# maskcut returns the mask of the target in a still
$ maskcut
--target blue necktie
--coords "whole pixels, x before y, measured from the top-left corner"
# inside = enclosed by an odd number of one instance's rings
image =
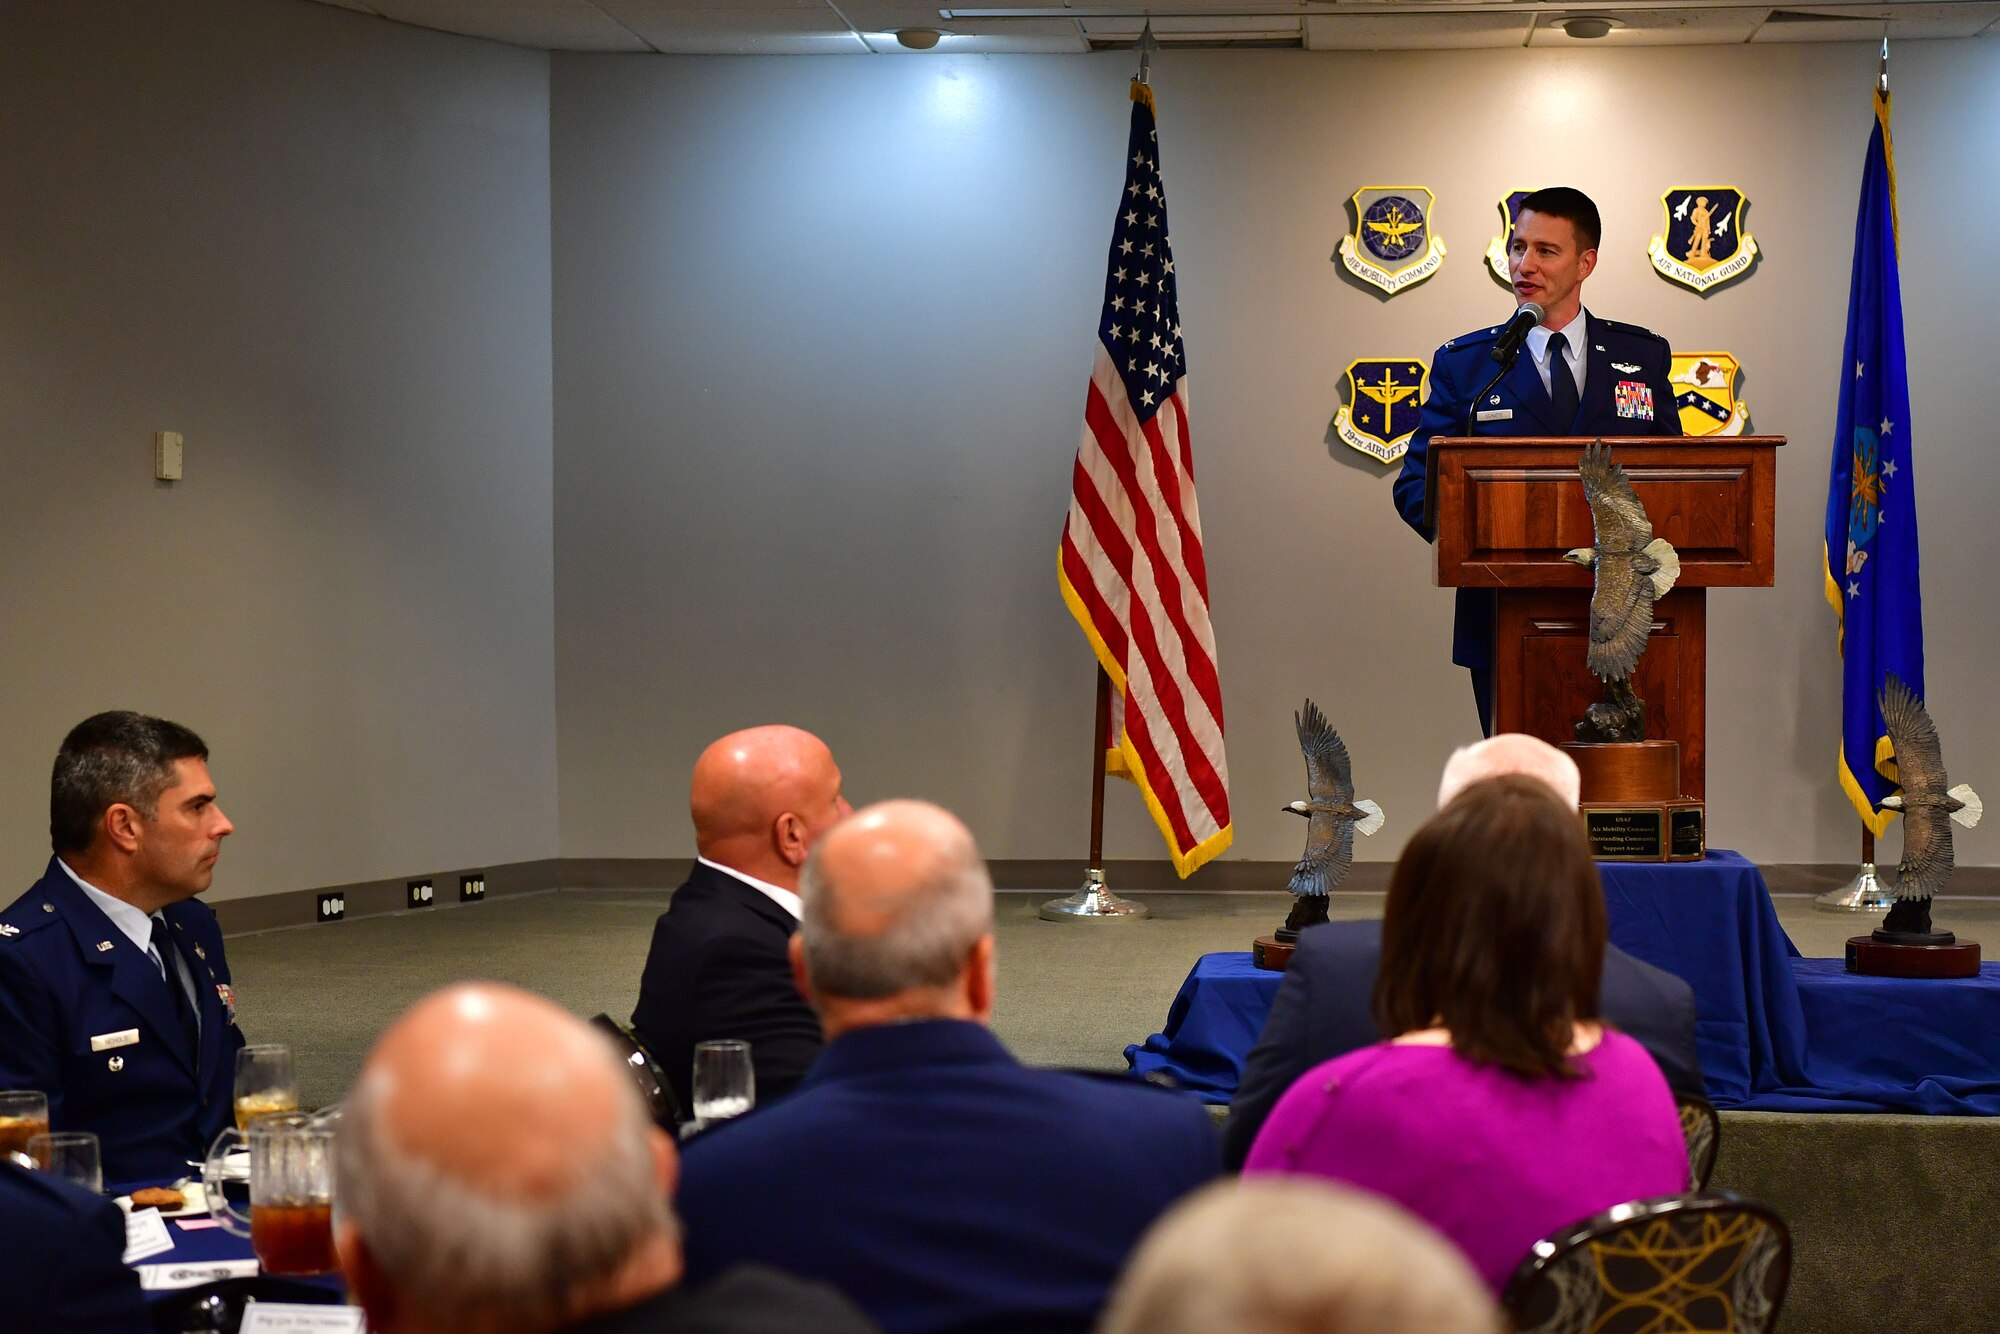
[[[175,949],[170,928],[162,917],[150,917],[152,946],[161,964],[167,989],[175,1006],[176,1016],[191,1052],[198,1049],[199,1041],[198,1023],[187,993],[182,984],[175,958]]]
[[[1568,343],[1564,334],[1559,332],[1551,335],[1548,343],[1550,379],[1550,393],[1558,429],[1566,435],[1572,431],[1579,409],[1579,394],[1567,358]]]

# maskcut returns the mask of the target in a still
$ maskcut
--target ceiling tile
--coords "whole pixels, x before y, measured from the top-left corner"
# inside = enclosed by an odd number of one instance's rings
[[[1530,47],[1570,47],[1593,46],[1606,49],[1628,46],[1705,45],[1741,44],[1748,41],[1764,17],[1764,10],[1633,10],[1614,6],[1595,11],[1581,5],[1573,16],[1578,17],[1596,13],[1616,18],[1623,26],[1597,40],[1572,38],[1559,27],[1564,15],[1544,15],[1529,38]]]
[[[1313,50],[1394,50],[1490,48],[1520,46],[1527,40],[1532,20],[1531,15],[1497,14],[1432,15],[1428,14],[1389,15],[1345,12],[1337,14],[1316,14],[1306,20],[1306,48]]]
[[[371,0],[376,11],[388,18],[414,25],[544,49],[598,51],[646,51],[646,44],[588,0]]]
[[[1946,38],[1970,37],[1988,29],[2000,18],[2000,3],[1962,4],[1901,3],[1862,14],[1852,8],[1805,5],[1782,5],[1773,9],[1773,16],[1758,29],[1752,40],[1761,43],[1784,43],[1850,41],[1879,41],[1884,32],[1883,15],[1888,15],[1888,34],[1892,39]],[[1826,16],[1803,21],[1787,21],[1777,16],[1786,13]]]

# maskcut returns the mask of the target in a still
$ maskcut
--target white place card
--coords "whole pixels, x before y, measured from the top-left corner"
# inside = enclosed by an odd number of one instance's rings
[[[253,1277],[259,1272],[258,1262],[253,1258],[179,1264],[141,1264],[136,1266],[143,1291],[159,1291],[191,1287],[223,1279]]]
[[[238,1334],[364,1334],[363,1312],[357,1307],[258,1302],[253,1299],[245,1305]]]
[[[126,1215],[126,1239],[122,1262],[129,1266],[149,1257],[171,1251],[174,1247],[174,1243],[159,1212],[154,1209],[142,1209]]]

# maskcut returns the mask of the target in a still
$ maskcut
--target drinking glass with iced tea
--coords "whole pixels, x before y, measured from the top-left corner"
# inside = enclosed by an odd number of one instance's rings
[[[299,1106],[293,1051],[287,1044],[247,1044],[237,1051],[234,1086],[234,1114],[238,1130],[245,1130],[252,1121],[266,1115],[295,1112]]]
[[[227,1231],[248,1238],[265,1272],[275,1275],[307,1275],[331,1272],[336,1266],[332,1230],[334,1123],[327,1119],[294,1113],[276,1113],[258,1117],[243,1130],[224,1128],[211,1147],[204,1168],[204,1183],[213,1218]],[[224,1160],[247,1143],[249,1162],[249,1207],[247,1214],[235,1206],[224,1191],[232,1175]]]
[[[11,1153],[28,1157],[28,1142],[36,1136],[48,1134],[51,1128],[46,1094],[39,1090],[0,1091],[0,1159]]]

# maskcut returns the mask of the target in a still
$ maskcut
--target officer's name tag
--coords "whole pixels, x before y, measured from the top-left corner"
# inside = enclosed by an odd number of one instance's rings
[[[99,1052],[136,1044],[140,1041],[139,1029],[135,1028],[94,1036],[90,1039],[92,1052]]]
[[[1513,416],[1513,409],[1502,408],[1498,409],[1481,410],[1476,413],[1476,420],[1480,422],[1510,420]]]

